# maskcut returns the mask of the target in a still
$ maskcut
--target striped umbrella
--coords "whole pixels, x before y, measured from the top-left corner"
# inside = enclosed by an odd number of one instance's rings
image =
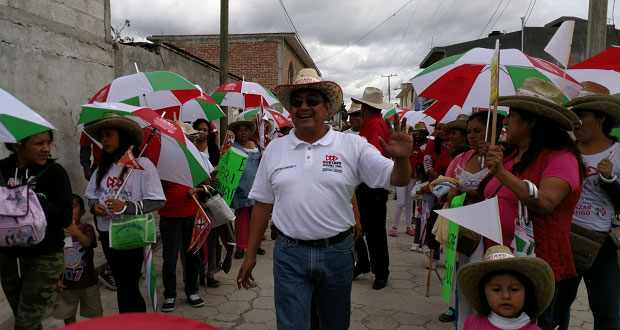
[[[179,117],[181,121],[188,122],[193,122],[196,120],[201,118],[210,121],[221,118],[226,116],[220,107],[209,95],[202,93],[202,95],[186,102],[181,106]]]
[[[273,119],[276,127],[279,128],[283,126],[293,126],[290,120],[282,114],[275,110],[271,109],[264,109],[264,114],[267,119]],[[234,122],[242,118],[244,120],[249,120],[252,118],[257,116],[261,108],[253,108],[255,109],[250,109],[242,112],[236,116]]]
[[[166,71],[156,71],[152,72],[141,72],[117,78],[94,95],[90,102],[118,102],[140,107],[148,107],[161,113],[165,111],[169,115],[165,116],[171,118],[176,115],[177,119],[182,104],[192,99],[202,95],[202,91],[184,78],[175,73]]]
[[[420,96],[430,98],[463,108],[465,112],[471,113],[471,107],[488,107],[490,98],[490,68],[493,49],[475,48],[462,54],[456,55],[440,60],[427,68],[410,80]],[[556,66],[544,60],[531,57],[515,49],[505,49],[500,52],[500,77],[499,96],[514,95],[525,79],[529,77],[536,77],[553,83],[559,88],[563,88],[566,100],[573,98],[581,88],[580,84],[568,74],[564,80],[564,72]]]
[[[195,146],[183,133],[181,128],[174,123],[160,117],[151,108],[141,107],[136,107],[121,103],[94,103],[82,105],[82,112],[78,121],[78,127],[83,129],[84,123],[111,114],[125,116],[136,121],[143,129],[146,142],[155,127],[156,131],[143,153],[153,162],[157,169],[161,180],[171,181],[186,186],[195,187],[209,177],[207,162]]]
[[[54,126],[34,111],[12,95],[0,87],[0,142],[15,143],[32,135],[53,129],[55,129]]]
[[[235,81],[231,82],[227,82],[216,89],[210,96],[221,106],[231,106],[246,109],[260,106],[262,101],[262,106],[267,107],[279,103],[279,101],[274,94],[257,83],[244,81]]]
[[[609,89],[611,94],[620,97],[620,46],[613,46],[599,54],[594,56],[568,68],[567,73],[581,82],[586,81],[592,81],[604,86]]]
[[[394,114],[398,114],[400,120],[404,114],[412,110],[410,109],[400,108],[394,107],[394,108],[381,111],[383,120],[384,119],[388,119],[386,120],[394,122]]]

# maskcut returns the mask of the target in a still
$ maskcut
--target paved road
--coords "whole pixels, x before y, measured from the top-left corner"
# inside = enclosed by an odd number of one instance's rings
[[[371,289],[373,276],[369,274],[363,275],[353,282],[352,301],[351,329],[382,329],[413,330],[432,329],[443,330],[453,329],[453,325],[439,322],[437,317],[446,310],[447,306],[440,297],[441,293],[441,285],[436,274],[432,274],[430,297],[425,297],[427,274],[426,266],[428,259],[426,255],[409,250],[413,238],[404,233],[404,224],[402,224],[397,238],[388,237],[390,256],[390,278],[386,289],[375,291]],[[201,287],[200,294],[207,304],[201,308],[192,308],[184,299],[181,277],[182,270],[179,265],[177,272],[179,298],[174,314],[200,320],[223,329],[249,329],[256,330],[276,328],[273,298],[272,256],[273,242],[268,238],[263,245],[268,254],[259,257],[257,266],[254,272],[258,286],[249,290],[237,290],[235,284],[236,275],[240,264],[240,260],[234,260],[232,268],[229,274],[218,272],[215,277],[223,283],[219,288]],[[577,300],[573,306],[571,329],[593,329],[592,317],[587,305],[587,298],[582,284]],[[100,290],[105,315],[117,313],[116,293],[102,286]],[[10,310],[2,294],[0,298],[0,324],[11,317]],[[44,323],[44,329],[54,329],[62,326],[64,322],[48,318]],[[156,268],[160,279],[161,261],[161,248],[155,254]],[[390,199],[388,205],[388,222],[390,224],[395,201]],[[158,285],[159,303],[163,302],[163,288],[160,280]],[[439,267],[438,274],[443,277],[443,267]]]

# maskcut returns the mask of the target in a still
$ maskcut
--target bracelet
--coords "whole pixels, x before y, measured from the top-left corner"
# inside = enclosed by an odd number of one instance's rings
[[[604,182],[607,183],[612,183],[617,180],[617,175],[615,175],[611,178],[610,179],[604,178],[599,172],[599,179]]]
[[[127,208],[127,204],[125,204],[125,205],[121,211],[115,212],[113,213],[119,215],[124,213],[125,212]]]

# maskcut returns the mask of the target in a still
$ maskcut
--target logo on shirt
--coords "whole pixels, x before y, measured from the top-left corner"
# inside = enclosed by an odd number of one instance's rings
[[[588,166],[587,169],[587,177],[595,176],[598,175],[598,172],[596,168],[591,166]]]
[[[329,171],[333,172],[342,173],[342,163],[337,156],[333,155],[327,155],[326,154],[325,159],[323,162],[323,171]]]

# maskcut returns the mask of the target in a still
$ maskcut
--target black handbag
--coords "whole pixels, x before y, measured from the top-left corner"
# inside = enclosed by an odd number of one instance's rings
[[[586,229],[580,226],[571,223],[570,242],[574,263],[577,270],[581,272],[587,271],[591,268],[595,261],[601,248],[607,237],[607,233],[600,233],[592,230]]]

